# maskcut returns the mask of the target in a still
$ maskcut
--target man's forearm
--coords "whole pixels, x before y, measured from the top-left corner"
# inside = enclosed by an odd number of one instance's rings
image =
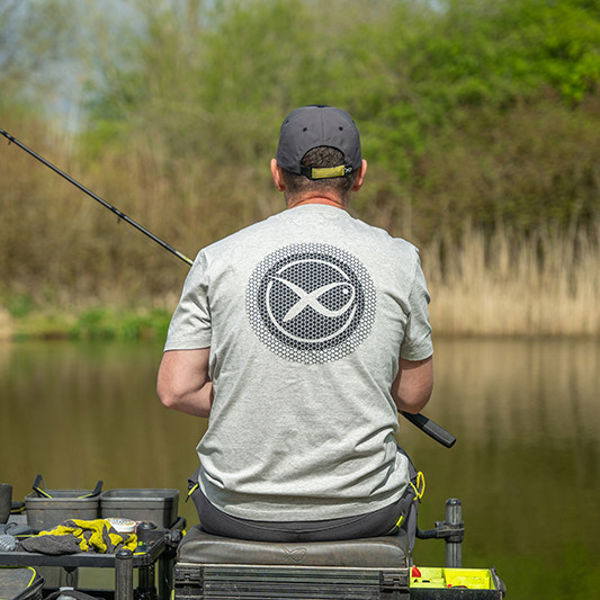
[[[400,367],[397,377],[392,387],[392,395],[398,410],[415,414],[421,411],[430,399],[433,387],[433,362],[431,357],[420,361],[408,361],[401,358],[399,363]]]

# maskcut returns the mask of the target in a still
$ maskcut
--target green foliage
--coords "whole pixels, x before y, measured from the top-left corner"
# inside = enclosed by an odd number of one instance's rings
[[[309,102],[324,102],[347,105],[373,140],[374,156],[395,165],[397,150],[421,153],[434,133],[453,124],[460,126],[472,106],[500,112],[518,101],[538,99],[550,87],[570,102],[579,102],[595,88],[600,76],[600,17],[584,3],[525,0],[491,3],[480,0],[464,0],[436,4],[436,9],[423,2],[382,2],[373,7],[356,2],[329,2],[325,12],[321,4],[308,1],[256,0],[245,2],[221,2],[207,8],[196,2],[196,20],[190,20],[188,12],[175,10],[180,3],[146,3],[142,12],[145,28],[129,40],[123,68],[112,65],[92,104],[93,123],[127,122],[130,130],[152,126],[154,133],[163,134],[181,153],[215,149],[217,159],[244,160],[273,151],[273,133],[290,107]]]
[[[97,340],[116,339],[125,341],[130,340],[149,339],[165,339],[170,319],[170,312],[159,308],[149,312],[117,310],[99,307],[86,310],[79,315],[74,326],[70,329],[69,336],[76,339]]]
[[[9,293],[8,298],[3,303],[10,314],[12,316],[17,318],[26,316],[36,309],[35,303],[31,295],[27,293],[15,293],[13,294]]]
[[[118,325],[117,332],[117,338],[124,340],[149,339],[165,339],[171,315],[167,310],[162,310],[156,309],[148,314],[138,314],[126,315]]]
[[[115,332],[114,323],[110,315],[106,309],[102,308],[94,308],[86,311],[78,317],[77,321],[72,331],[73,338],[82,339],[110,339],[115,337]]]
[[[427,172],[424,181],[417,172],[442,145],[452,146],[458,139],[470,145],[478,140],[464,140],[464,131],[469,129],[475,139],[524,106],[546,110],[548,102],[569,112],[596,95],[600,72],[600,15],[596,3],[579,1],[509,0],[493,3],[478,0],[457,0],[431,4],[424,2],[383,2],[370,5],[349,1],[324,4],[307,0],[254,0],[246,2],[146,2],[139,14],[146,27],[130,32],[123,67],[111,64],[101,86],[92,91],[90,142],[94,147],[122,138],[146,140],[167,164],[183,158],[198,160],[210,172],[249,168],[262,178],[268,159],[273,156],[280,119],[294,106],[317,102],[344,106],[354,115],[362,131],[365,157],[377,168],[370,192],[355,205],[362,214],[375,195],[388,204],[437,174]],[[553,215],[542,209],[548,199],[519,190],[515,192],[544,219],[552,217],[566,223],[573,215],[569,199],[560,197],[563,208]],[[500,217],[515,220],[518,209],[498,210],[498,204],[481,197],[469,216],[476,221],[481,214],[484,222]],[[427,206],[415,206],[423,216]]]
[[[70,337],[70,330],[72,326],[72,318],[62,312],[52,311],[51,312],[43,311],[38,308],[25,313],[15,316],[14,325],[8,337],[10,337],[16,341],[21,341],[31,339],[62,339]]]
[[[9,332],[5,331],[0,333],[15,340],[42,339],[67,339],[82,340],[151,341],[156,340],[161,342],[166,338],[171,312],[165,309],[132,309],[98,306],[81,310],[71,307],[69,311],[50,309],[44,310],[22,299],[26,304],[10,314],[14,320],[14,326]]]

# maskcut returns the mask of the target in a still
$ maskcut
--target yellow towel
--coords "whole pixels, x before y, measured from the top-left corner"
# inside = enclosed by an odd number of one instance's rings
[[[80,552],[114,553],[125,547],[133,552],[137,546],[137,536],[133,534],[119,534],[106,519],[85,520],[72,519],[63,522],[53,529],[46,531],[41,531],[39,535],[23,540],[22,545],[25,550],[50,554],[57,554],[69,552],[65,543],[65,536],[69,537],[70,543],[68,547],[73,548],[78,545]]]

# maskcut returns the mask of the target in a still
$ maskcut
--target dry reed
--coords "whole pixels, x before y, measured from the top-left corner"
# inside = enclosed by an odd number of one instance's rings
[[[500,227],[489,237],[472,227],[466,227],[459,243],[449,244],[439,239],[423,249],[423,259],[432,297],[430,308],[433,329],[440,334],[459,335],[490,335],[587,336],[600,334],[600,250],[598,244],[600,225],[596,224],[590,232],[553,230],[533,235],[517,234]]]

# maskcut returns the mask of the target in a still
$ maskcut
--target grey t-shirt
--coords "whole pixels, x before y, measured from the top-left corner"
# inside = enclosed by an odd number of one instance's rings
[[[196,447],[201,463],[199,486],[216,507],[236,517],[270,521],[327,519],[357,515],[382,508],[398,499],[409,482],[406,458],[396,451],[397,413],[390,387],[397,374],[399,357],[417,361],[433,355],[428,310],[429,298],[416,247],[350,216],[345,210],[326,205],[310,204],[292,208],[242,230],[200,251],[185,282],[182,297],[170,324],[165,350],[210,348],[209,371],[215,394],[206,434]]]

